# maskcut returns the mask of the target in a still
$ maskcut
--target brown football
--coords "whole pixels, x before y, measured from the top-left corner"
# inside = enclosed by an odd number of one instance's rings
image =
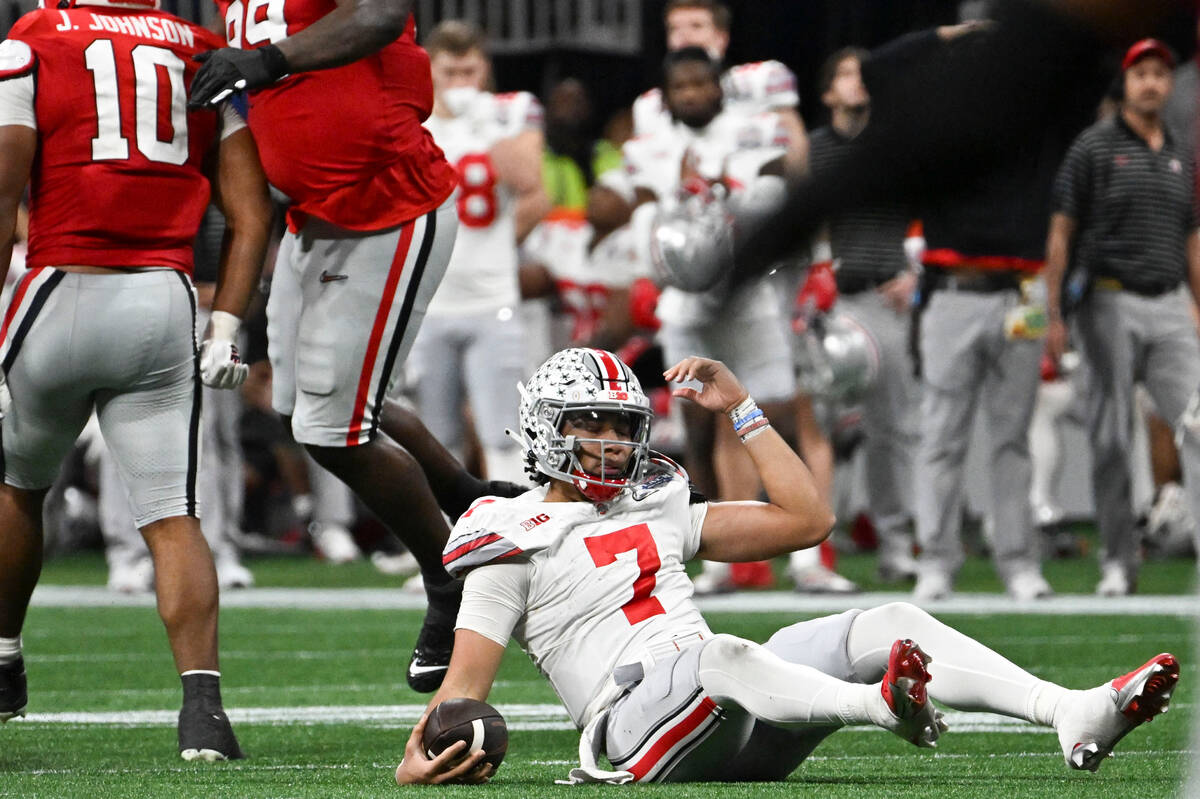
[[[459,740],[467,742],[467,751],[472,752],[482,749],[486,754],[484,761],[492,764],[494,770],[499,767],[506,753],[508,742],[507,724],[499,711],[487,703],[467,698],[454,698],[439,703],[429,714],[421,743],[431,759]]]

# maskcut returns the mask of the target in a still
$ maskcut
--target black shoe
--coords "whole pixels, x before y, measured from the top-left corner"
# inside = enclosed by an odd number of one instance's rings
[[[0,723],[6,722],[13,717],[26,715],[27,697],[27,685],[25,669],[22,656],[18,656],[15,661],[5,664],[0,664]]]
[[[454,627],[461,599],[462,583],[459,579],[444,586],[433,588],[426,586],[429,606],[407,669],[407,682],[413,690],[422,693],[432,693],[440,687],[448,669],[454,641]]]
[[[204,703],[188,703],[180,711],[178,723],[178,736],[180,756],[187,761],[199,760],[209,762],[240,759],[245,758],[226,714],[219,706],[214,708]]]

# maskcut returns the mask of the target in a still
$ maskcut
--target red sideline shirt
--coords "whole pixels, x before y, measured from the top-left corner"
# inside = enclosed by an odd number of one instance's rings
[[[34,104],[39,140],[31,183],[31,212],[27,262],[30,267],[77,264],[119,267],[168,266],[191,274],[194,239],[211,192],[202,170],[203,158],[218,136],[218,115],[212,111],[186,112],[186,90],[199,66],[191,56],[222,45],[219,38],[199,27],[161,11],[83,7],[68,10],[42,9],[25,14],[12,28],[8,37],[26,43],[34,55],[28,64],[0,77],[19,77],[23,70],[34,70],[36,85]]]
[[[250,94],[249,121],[269,181],[294,202],[289,221],[295,230],[308,214],[349,229],[368,231],[394,227],[439,207],[457,183],[455,172],[422,124],[432,111],[433,97],[428,54],[415,42],[415,24],[411,15],[401,36],[378,52],[343,67],[297,74]],[[336,8],[334,0],[215,0],[225,20],[227,39],[232,47],[254,48],[278,42],[319,20]]]

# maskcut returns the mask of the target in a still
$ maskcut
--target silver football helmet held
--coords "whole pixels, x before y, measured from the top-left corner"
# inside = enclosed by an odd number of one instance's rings
[[[597,349],[571,348],[556,353],[539,367],[527,383],[517,385],[521,398],[519,410],[520,435],[533,469],[545,476],[570,482],[591,502],[610,503],[623,491],[639,483],[648,462],[650,423],[653,416],[649,401],[632,370],[611,352]],[[562,433],[567,421],[576,429],[588,430],[591,425],[610,424],[623,434],[624,440],[588,438]],[[597,442],[601,458],[598,473],[584,471],[579,459],[579,445]],[[605,450],[615,444],[631,450],[623,465],[610,467],[605,461]]]
[[[852,402],[861,398],[877,378],[880,366],[879,345],[869,331],[852,318],[836,311],[816,318],[799,336],[795,349],[800,388],[811,396],[843,402]]]
[[[742,188],[730,194],[721,183],[698,190],[694,184],[681,191],[682,197],[679,201],[661,205],[652,224],[650,249],[651,261],[659,283],[690,292],[706,291],[719,285],[732,261],[735,241],[739,231],[760,222],[781,205],[787,195],[784,180],[773,176],[760,176]]]

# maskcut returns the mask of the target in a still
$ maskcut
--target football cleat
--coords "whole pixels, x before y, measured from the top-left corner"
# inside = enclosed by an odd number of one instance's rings
[[[795,570],[789,570],[789,576],[794,583],[794,590],[799,593],[814,594],[847,594],[856,593],[861,590],[857,584],[821,564],[817,564],[807,568]]]
[[[0,723],[6,722],[12,718],[26,715],[27,697],[27,685],[25,669],[22,656],[18,656],[16,660],[5,664],[0,664]]]
[[[953,579],[948,573],[936,570],[923,570],[918,573],[916,583],[913,590],[913,601],[917,604],[945,599],[950,595],[953,589]]]
[[[219,706],[214,707],[202,702],[194,702],[185,705],[180,712],[178,722],[178,738],[180,757],[186,761],[216,762],[245,758],[226,714]]]
[[[1095,772],[1121,739],[1139,725],[1166,711],[1180,672],[1178,660],[1168,652],[1156,656],[1138,669],[1096,688],[1078,692],[1067,701],[1071,702],[1057,726],[1058,737],[1067,763],[1071,768]]]
[[[889,655],[887,670],[881,684],[882,697],[898,723],[888,728],[901,737],[919,747],[934,748],[939,735],[948,728],[942,719],[942,714],[929,702],[926,685],[932,678],[927,669],[931,659],[912,639],[900,639],[895,641]]]
[[[432,693],[440,687],[447,672],[453,648],[455,623],[459,606],[461,602],[462,581],[456,580],[446,586],[437,588],[427,587],[429,606],[408,665],[406,676],[409,687],[420,693]]]

